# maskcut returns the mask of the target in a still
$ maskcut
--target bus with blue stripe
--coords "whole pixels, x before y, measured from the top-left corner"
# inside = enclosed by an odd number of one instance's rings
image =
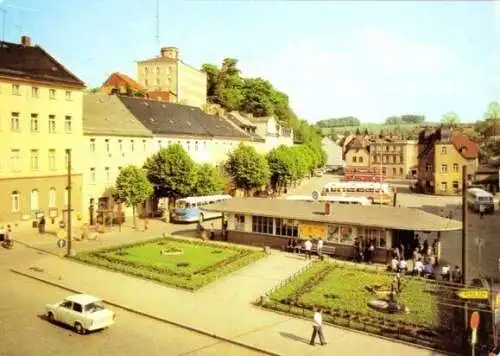
[[[227,200],[232,198],[231,195],[213,195],[211,196],[197,196],[182,198],[176,201],[174,212],[172,217],[173,221],[182,222],[195,222],[222,217],[222,213],[203,211],[204,206]]]

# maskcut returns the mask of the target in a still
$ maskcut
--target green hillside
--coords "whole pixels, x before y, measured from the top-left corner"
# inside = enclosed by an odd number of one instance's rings
[[[382,123],[363,123],[358,126],[349,126],[329,127],[325,127],[321,128],[323,135],[328,135],[334,132],[337,134],[342,134],[347,131],[355,133],[358,128],[362,133],[366,128],[370,133],[377,134],[382,130],[386,132],[390,131],[394,131],[409,132],[423,125],[421,124],[398,124],[390,125]]]

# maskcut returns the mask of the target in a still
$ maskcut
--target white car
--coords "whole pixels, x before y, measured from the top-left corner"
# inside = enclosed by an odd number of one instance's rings
[[[73,327],[76,332],[80,334],[84,334],[88,331],[92,331],[106,328],[115,323],[115,313],[105,307],[101,299],[85,294],[76,294],[68,297],[59,303],[46,305],[46,310],[47,316],[50,322],[58,322]]]

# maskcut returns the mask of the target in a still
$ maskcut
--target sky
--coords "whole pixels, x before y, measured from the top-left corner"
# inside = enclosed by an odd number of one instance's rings
[[[262,77],[268,80],[278,89],[289,95],[291,106],[299,116],[312,122],[333,117],[355,116],[364,122],[381,122],[388,116],[414,113],[426,115],[428,121],[438,121],[446,112],[455,111],[464,122],[482,119],[488,103],[500,99],[500,2],[484,1],[469,2],[463,1],[436,2],[412,1],[340,1],[160,0],[160,39],[156,38],[156,0],[0,0],[0,8],[6,9],[5,40],[18,43],[21,35],[29,35],[34,43],[43,47],[91,87],[99,86],[112,72],[122,72],[136,78],[136,61],[159,55],[160,46],[177,46],[183,61],[197,67],[204,63],[220,64],[225,57],[237,58],[243,76]]]

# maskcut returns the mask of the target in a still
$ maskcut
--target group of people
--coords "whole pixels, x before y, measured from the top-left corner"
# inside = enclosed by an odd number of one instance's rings
[[[311,236],[308,240],[307,238],[301,245],[299,238],[294,238],[288,239],[286,248],[288,252],[289,251],[293,253],[297,253],[304,252],[305,258],[310,259],[312,258],[313,246],[313,240]],[[316,251],[318,256],[321,257],[322,255],[322,251],[324,242],[321,238],[316,241]]]
[[[375,250],[376,243],[376,239],[360,238],[359,237],[354,240],[354,253],[353,262],[365,262],[371,264],[373,263],[374,254]]]
[[[390,268],[390,270],[400,273],[405,273],[409,272],[408,263],[411,259],[412,265],[411,272],[415,275],[430,278],[434,278],[434,269],[438,262],[437,254],[438,255],[437,247],[438,248],[439,241],[437,238],[433,243],[431,247],[426,239],[422,243],[417,235],[412,243],[405,245],[401,244],[394,248]]]

